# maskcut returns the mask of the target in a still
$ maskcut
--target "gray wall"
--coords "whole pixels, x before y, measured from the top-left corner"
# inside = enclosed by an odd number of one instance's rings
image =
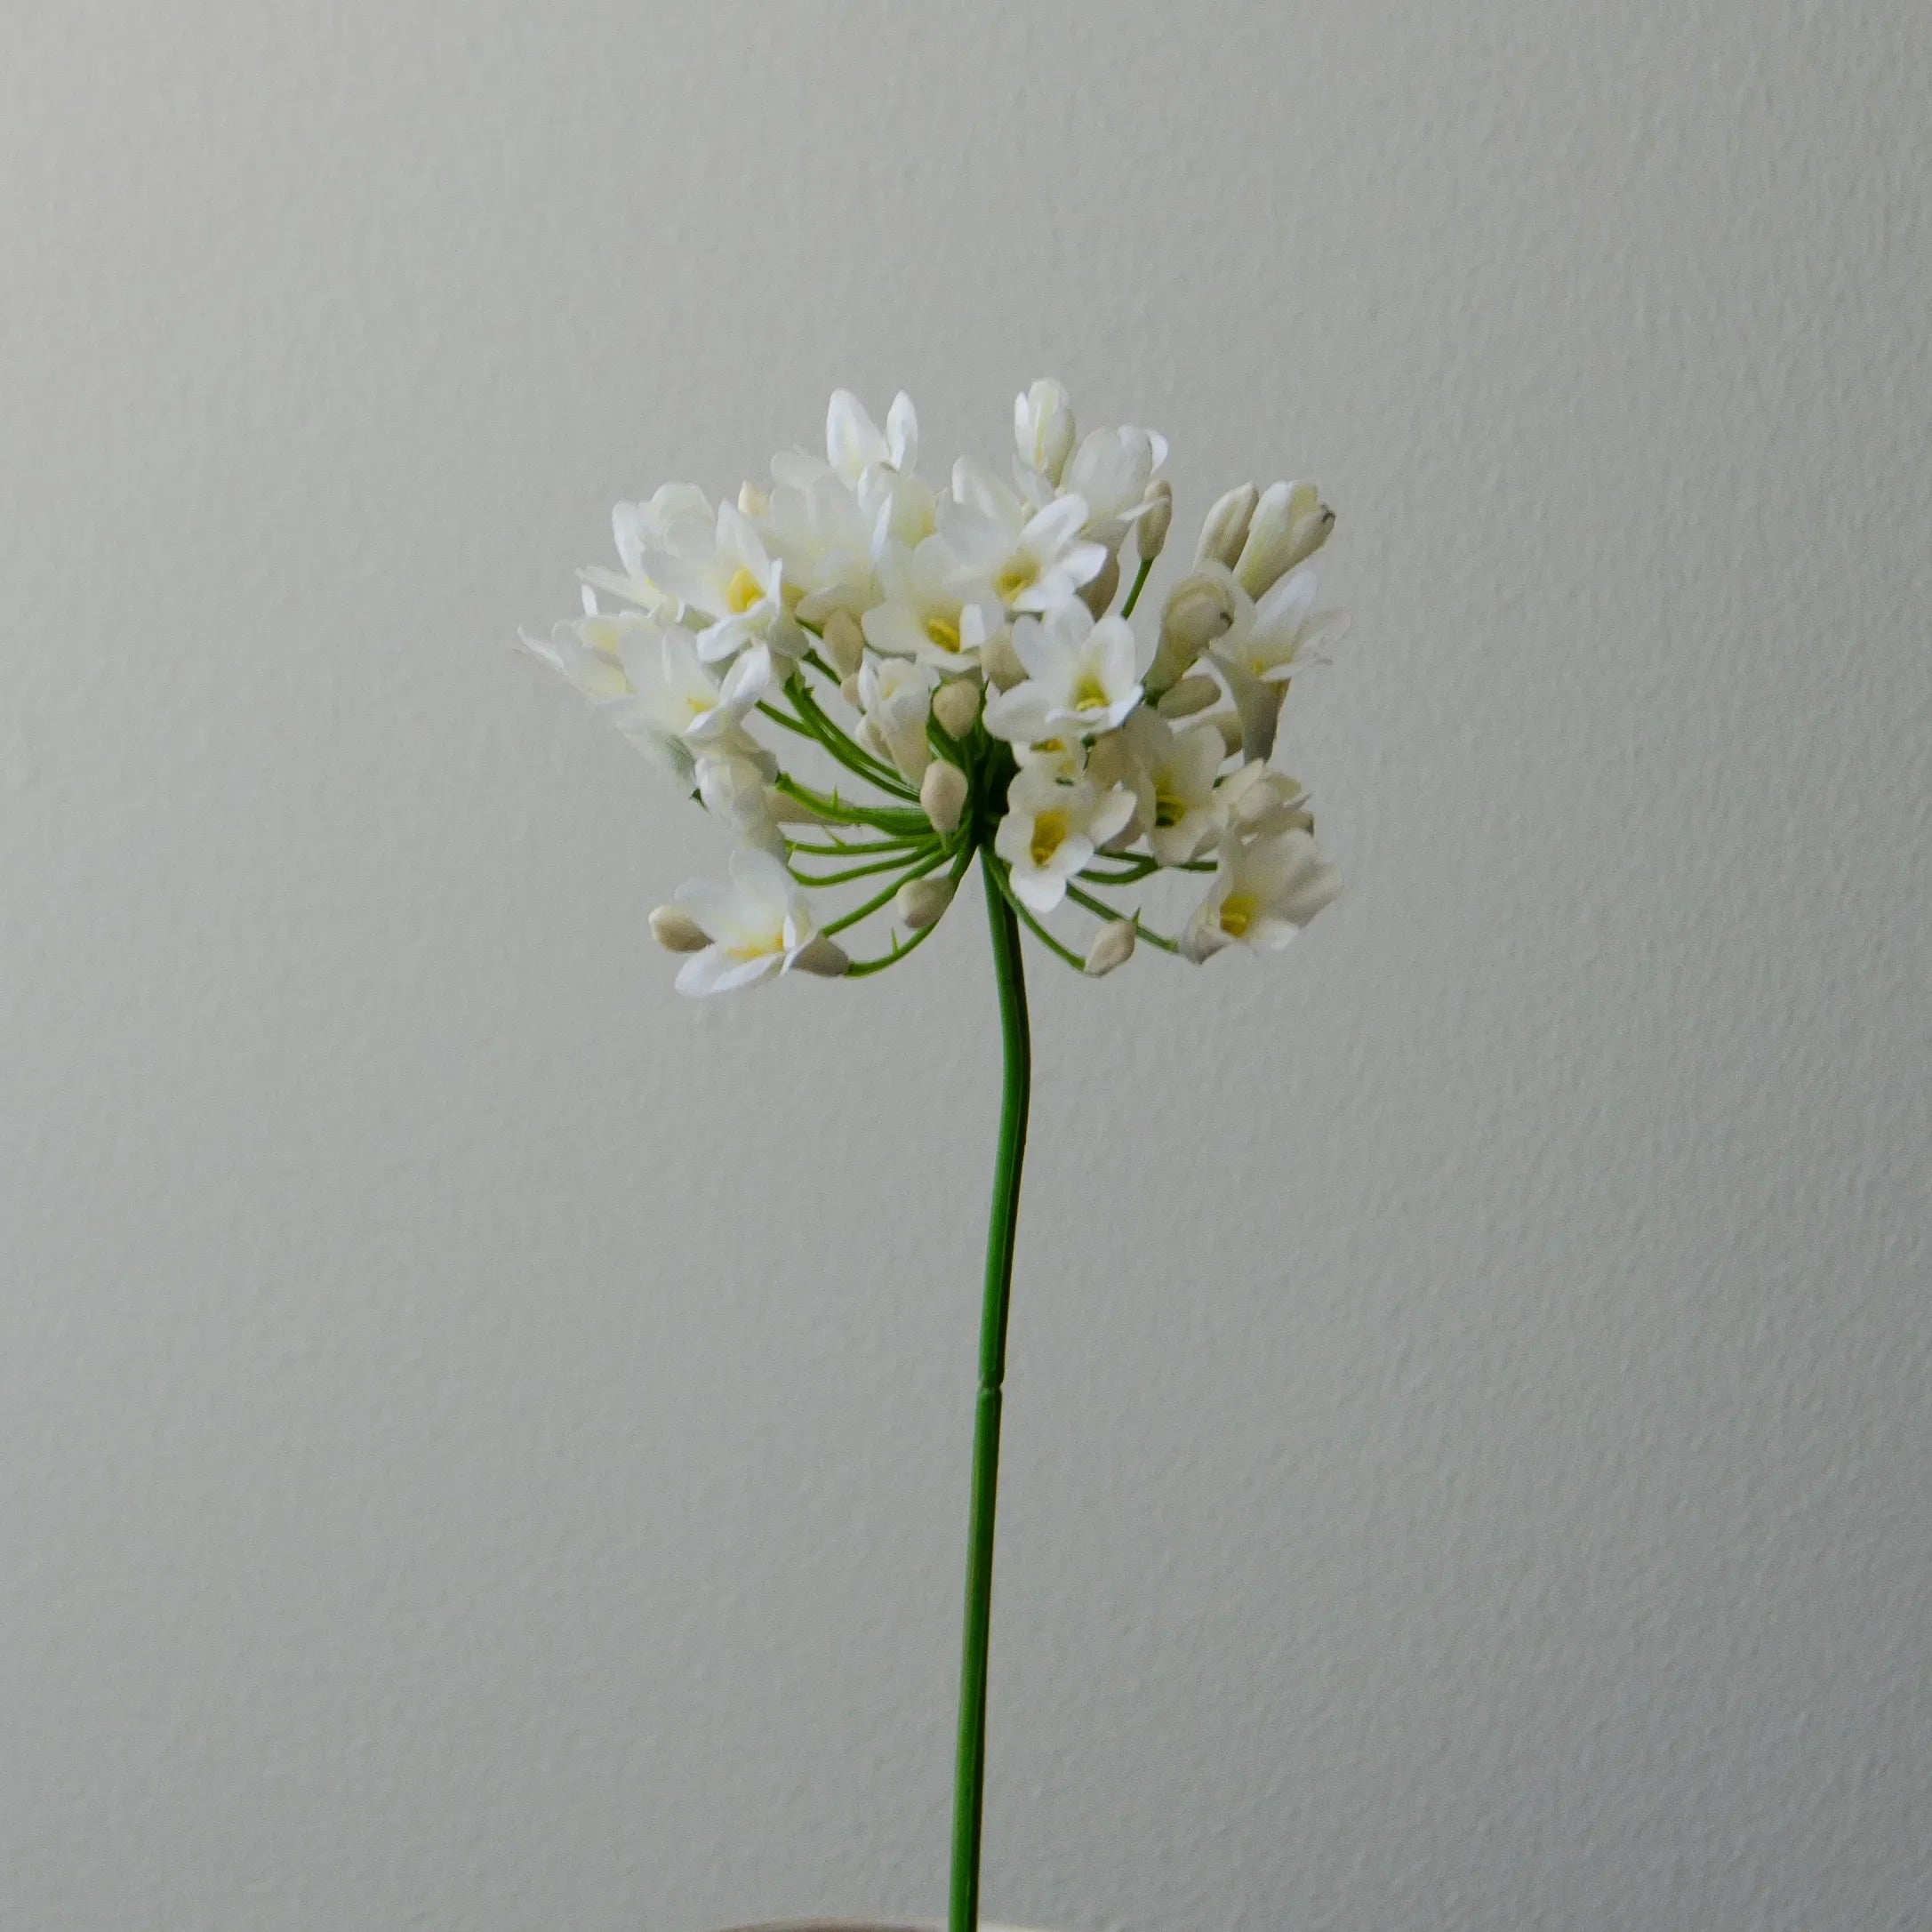
[[[605,557],[609,501],[677,476],[724,488],[818,426],[831,386],[918,397],[930,447],[1002,455],[1014,390],[1057,373],[1088,416],[1166,429],[1185,525],[1231,479],[1316,475],[1343,514],[1327,577],[1356,619],[1335,669],[1298,705],[1294,754],[1352,888],[1273,971],[1142,960],[1101,985],[1036,964],[1038,1102],[1015,1320],[988,1833],[989,1910],[1061,1928],[1874,1928],[1924,1925],[1932,1840],[1928,1231],[1928,37],[1918,4],[996,6],[16,4],[0,75],[0,1924],[53,1928],[689,1928],[802,1908],[940,1910],[979,1227],[998,1084],[987,949],[968,905],[905,972],[693,1007],[676,998],[645,915],[717,845],[639,759],[507,640],[573,608],[575,565]]]

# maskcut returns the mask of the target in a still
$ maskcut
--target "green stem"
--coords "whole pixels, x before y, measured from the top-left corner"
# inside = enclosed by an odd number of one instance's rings
[[[1127,597],[1122,607],[1120,614],[1124,619],[1131,616],[1135,607],[1152,566],[1152,559],[1142,559]]]
[[[949,1932],[978,1932],[980,1860],[984,1787],[988,1664],[996,1502],[1006,1343],[1029,1099],[1030,1051],[1020,937],[1014,910],[999,889],[986,853],[981,854],[1004,1047],[1003,1094],[986,1255],[974,1442],[949,1923]]]

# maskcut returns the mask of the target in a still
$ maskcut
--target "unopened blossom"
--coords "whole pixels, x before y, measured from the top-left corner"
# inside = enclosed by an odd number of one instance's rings
[[[1196,565],[1217,564],[1231,570],[1241,553],[1260,493],[1254,484],[1246,484],[1228,492],[1211,507],[1204,521],[1197,549]]]
[[[1199,962],[1232,943],[1271,950],[1283,947],[1340,893],[1338,870],[1320,861],[1311,837],[1306,831],[1294,830],[1272,837],[1225,840],[1219,853],[1215,878],[1206,897],[1191,918],[1181,940],[1184,954]]]
[[[903,776],[915,783],[923,777],[932,756],[925,732],[935,677],[929,666],[905,659],[870,657],[859,673],[857,695],[862,713],[862,742],[890,760]]]
[[[1014,432],[1018,462],[1025,469],[1041,477],[1049,488],[1057,488],[1076,440],[1076,423],[1067,392],[1058,381],[1042,378],[1014,400]]]
[[[1314,610],[1317,584],[1314,571],[1305,566],[1281,579],[1257,602],[1238,589],[1232,623],[1209,647],[1214,661],[1226,680],[1241,721],[1243,755],[1251,761],[1264,761],[1271,755],[1281,705],[1291,674],[1314,642],[1338,635],[1343,622],[1338,614]]]
[[[731,856],[728,881],[699,879],[688,882],[676,894],[675,905],[704,934],[709,944],[687,958],[676,978],[678,991],[690,995],[705,995],[753,985],[800,961],[820,938],[804,894],[780,860],[765,852],[742,848]],[[827,943],[816,948],[813,971],[828,963]]]
[[[886,429],[882,433],[854,394],[842,389],[833,393],[828,408],[827,437],[828,464],[850,488],[856,488],[867,470],[882,465],[908,473],[917,467],[918,442],[917,414],[911,398],[902,390],[896,395],[887,414]]]
[[[1164,549],[1172,522],[1174,497],[1171,483],[1163,478],[1150,484],[1146,494],[1146,507],[1135,528],[1136,551],[1142,561],[1150,565],[1157,560]]]
[[[1205,649],[1228,629],[1232,621],[1237,589],[1229,572],[1222,566],[1210,565],[1195,570],[1170,589],[1163,603],[1157,648],[1147,675],[1148,688],[1156,692],[1166,691],[1189,670]]]
[[[946,734],[956,740],[965,740],[978,718],[981,704],[981,689],[977,681],[970,677],[961,677],[942,684],[933,699],[932,709],[935,720]]]
[[[938,503],[937,529],[958,559],[961,574],[972,581],[987,582],[1007,610],[1035,613],[1052,609],[1067,599],[1100,571],[1108,556],[1104,547],[1081,536],[1089,511],[1080,497],[1062,494],[1036,510],[1007,484],[964,457],[955,465],[953,493]]]
[[[992,735],[1012,742],[1032,742],[1068,732],[1085,737],[1116,728],[1141,701],[1142,686],[1135,667],[1135,644],[1129,624],[1117,616],[1096,620],[1078,600],[1066,603],[1038,618],[1022,618],[1014,625],[1013,645],[1028,674],[1025,683],[989,697],[985,709],[986,727]]]
[[[1250,597],[1259,598],[1291,570],[1311,557],[1326,541],[1335,524],[1335,513],[1322,502],[1314,484],[1278,482],[1261,493],[1233,572],[1236,581]]]
[[[863,613],[864,641],[882,654],[916,658],[946,676],[975,668],[982,647],[1006,621],[1002,605],[988,582],[964,574],[958,560],[942,537],[934,534],[911,550],[888,539],[878,553],[878,576],[882,600]]]
[[[1084,971],[1091,977],[1103,976],[1127,962],[1134,951],[1137,929],[1134,918],[1122,918],[1112,921],[1102,927],[1091,944],[1084,960]]]
[[[1070,784],[1058,782],[1046,766],[1022,766],[1009,786],[1006,813],[995,834],[994,850],[1009,868],[1012,888],[1020,900],[1036,913],[1050,912],[1063,901],[1069,881],[1086,865],[1101,845],[1119,830],[1132,816],[1134,803],[1130,793],[1118,788],[1102,796],[1085,778]]]
[[[920,804],[934,830],[949,835],[959,826],[969,795],[968,781],[958,766],[938,758],[929,764],[921,781],[918,796]]]
[[[894,908],[901,922],[912,931],[922,930],[938,922],[950,905],[956,889],[950,880],[943,878],[925,878],[907,882],[894,896]]]

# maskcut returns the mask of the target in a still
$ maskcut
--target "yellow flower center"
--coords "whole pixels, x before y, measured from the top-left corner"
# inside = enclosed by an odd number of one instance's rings
[[[1245,935],[1257,909],[1254,897],[1250,894],[1231,894],[1222,904],[1219,914],[1219,922],[1223,932],[1232,938],[1239,939]]]
[[[726,600],[729,612],[734,614],[742,614],[758,602],[765,595],[764,588],[748,568],[741,566],[729,581],[726,588]]]
[[[1004,602],[1010,604],[1020,595],[1035,583],[1038,574],[1038,566],[1034,559],[1022,556],[1013,558],[995,578],[994,588]]]
[[[737,945],[727,945],[725,950],[734,961],[743,962],[762,958],[783,950],[784,945],[782,928],[766,934],[750,938]]]
[[[1068,814],[1064,810],[1054,809],[1037,814],[1029,854],[1034,865],[1042,868],[1048,864],[1068,834],[1070,824]]]
[[[1084,712],[1106,709],[1110,699],[1094,671],[1088,670],[1082,673],[1076,683],[1073,693],[1076,709]]]
[[[925,630],[930,641],[941,649],[950,653],[957,653],[960,648],[960,633],[957,625],[936,614],[926,621]]]
[[[1155,822],[1157,828],[1165,829],[1173,827],[1180,822],[1189,809],[1186,800],[1170,790],[1157,785],[1155,796]]]

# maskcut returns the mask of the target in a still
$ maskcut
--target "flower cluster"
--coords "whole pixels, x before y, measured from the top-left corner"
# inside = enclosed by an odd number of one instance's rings
[[[727,881],[688,883],[651,921],[661,943],[685,955],[677,988],[696,995],[752,984],[782,970],[861,975],[905,958],[942,918],[975,853],[1020,918],[1061,959],[1094,975],[1123,964],[1141,940],[1198,963],[1231,944],[1277,950],[1337,894],[1337,873],[1317,856],[1307,795],[1271,762],[1285,693],[1341,620],[1317,608],[1312,557],[1335,520],[1307,483],[1231,490],[1208,511],[1192,565],[1165,596],[1153,645],[1143,652],[1129,622],[1173,519],[1162,437],[1131,426],[1078,434],[1064,389],[1044,380],[1016,398],[1010,475],[961,458],[943,490],[919,476],[917,415],[901,393],[881,429],[848,391],[831,397],[823,459],[799,450],[773,459],[770,479],[716,505],[693,485],[672,483],[613,515],[619,567],[584,570],[583,615],[525,645],[591,698],[738,839]],[[1118,897],[1162,872],[1202,875],[1206,890],[1175,934],[1158,932]],[[886,951],[855,959],[837,938],[876,914],[893,922]],[[1045,922],[1073,911],[1101,923],[1082,947]],[[1134,574],[1115,613],[1130,546]]]

